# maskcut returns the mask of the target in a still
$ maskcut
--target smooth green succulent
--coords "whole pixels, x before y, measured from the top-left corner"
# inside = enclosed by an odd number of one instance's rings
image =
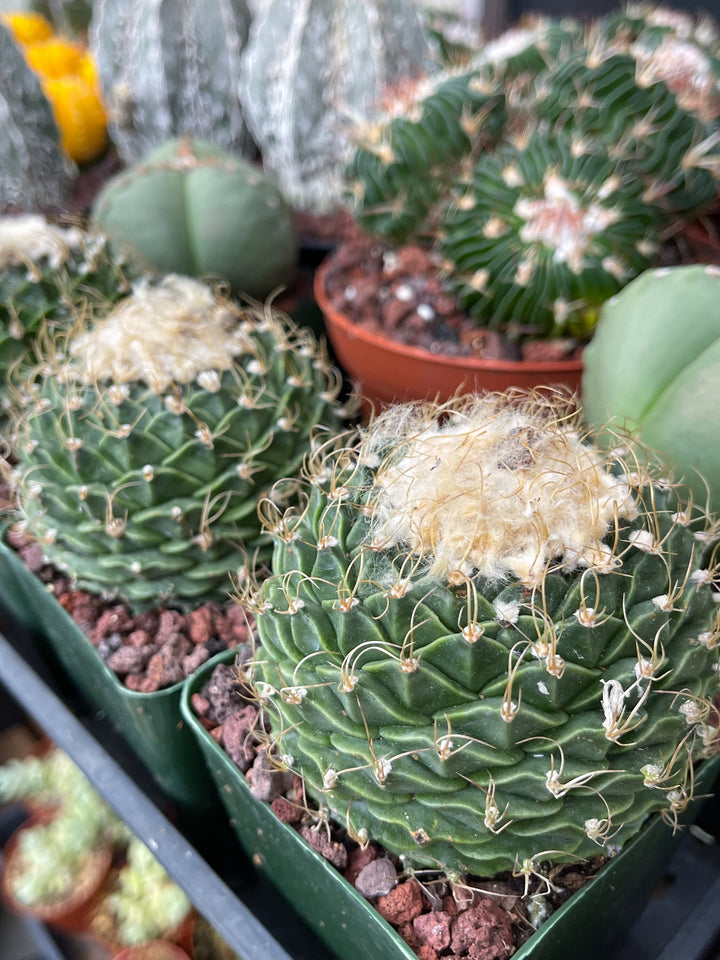
[[[90,310],[129,293],[132,274],[121,257],[110,250],[107,239],[103,235],[84,231],[76,227],[51,223],[39,214],[0,217],[0,373],[4,380],[11,365],[28,357],[31,342],[45,323],[58,328],[69,323],[75,310]]]
[[[166,142],[133,166],[109,179],[93,203],[92,222],[109,236],[113,243],[144,264],[163,272],[228,280],[235,292],[262,299],[294,278],[297,264],[297,242],[291,211],[277,187],[253,164],[206,141],[184,137]]]
[[[272,578],[246,591],[244,602],[255,613],[261,644],[249,672],[271,728],[273,752],[278,762],[303,775],[308,792],[358,841],[377,841],[412,865],[485,876],[510,869],[528,877],[541,861],[571,861],[617,850],[655,810],[674,825],[693,794],[692,762],[718,750],[718,732],[711,702],[717,691],[720,626],[713,590],[714,560],[708,556],[715,531],[707,517],[691,514],[681,488],[619,450],[604,454],[587,439],[576,416],[539,397],[486,395],[444,405],[391,407],[355,439],[347,438],[306,464],[307,498],[301,509],[268,511],[267,528],[275,540]]]
[[[595,335],[584,354],[583,405],[587,421],[596,427],[609,423],[617,430],[625,430],[647,447],[663,452],[693,492],[696,504],[720,511],[720,450],[713,440],[720,430],[720,269],[713,265],[691,265],[647,271],[604,305]]]
[[[311,333],[299,330],[271,309],[241,309],[198,280],[170,275],[156,283],[144,282],[92,327],[53,337],[39,347],[38,367],[25,381],[23,404],[15,427],[16,483],[20,521],[27,534],[41,544],[49,561],[92,592],[116,594],[136,604],[181,603],[225,597],[244,550],[264,556],[269,548],[256,514],[257,501],[280,476],[291,475],[313,445],[313,431],[323,425],[336,430],[341,421],[340,381]]]

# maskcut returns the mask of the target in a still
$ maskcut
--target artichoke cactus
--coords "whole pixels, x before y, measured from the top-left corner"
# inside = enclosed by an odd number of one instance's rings
[[[297,258],[297,244],[291,212],[277,188],[254,165],[207,142],[183,137],[163,144],[140,163],[110,179],[96,199],[92,213],[93,220],[120,247],[161,271],[201,276],[210,274],[226,278],[236,291],[262,298],[294,277]]]
[[[301,332],[271,310],[240,310],[200,281],[171,275],[154,284],[145,281],[89,330],[76,329],[47,339],[36,370],[26,378],[24,403],[15,428],[16,482],[21,522],[29,535],[40,542],[49,561],[92,592],[116,594],[136,605],[223,598],[229,590],[229,573],[238,567],[242,546],[261,555],[267,539],[261,535],[255,509],[258,496],[278,477],[295,470],[311,447],[311,431],[321,422],[336,429],[340,421],[339,381],[311,334]]]
[[[661,451],[674,465],[700,505],[709,501],[711,510],[720,511],[720,449],[708,439],[717,436],[720,429],[720,307],[720,268],[712,265],[693,265],[647,271],[604,305],[595,335],[584,354],[583,403],[587,420],[597,428],[608,422],[637,436],[645,446]]]
[[[0,218],[0,373],[5,379],[10,366],[28,355],[32,338],[37,335],[43,324],[58,327],[69,323],[74,309],[87,309],[116,300],[130,291],[131,272],[120,256],[111,252],[106,237],[71,226],[55,224],[35,213],[21,216]]]
[[[277,762],[303,775],[308,790],[355,839],[377,841],[411,865],[486,876],[510,869],[528,876],[541,860],[570,861],[618,849],[654,810],[674,825],[693,793],[693,761],[718,749],[717,720],[710,703],[717,691],[720,621],[711,583],[715,570],[708,550],[716,529],[707,517],[693,514],[679,487],[616,450],[604,454],[588,440],[569,411],[538,396],[490,395],[458,399],[444,406],[396,406],[385,412],[355,439],[346,438],[307,461],[308,494],[303,507],[283,511],[266,502],[266,528],[275,541],[272,577],[260,585],[247,584],[243,602],[255,613],[261,642],[250,669],[250,679],[269,720]]]

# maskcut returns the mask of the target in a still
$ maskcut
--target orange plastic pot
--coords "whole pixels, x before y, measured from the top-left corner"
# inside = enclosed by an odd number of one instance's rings
[[[582,361],[578,359],[536,362],[481,359],[469,357],[445,356],[420,348],[406,345],[356,326],[350,316],[335,309],[329,301],[326,291],[326,277],[332,261],[327,259],[316,272],[314,284],[315,298],[324,316],[327,333],[337,361],[348,376],[357,381],[359,390],[367,405],[383,406],[395,401],[434,399],[446,400],[461,392],[501,391],[513,387],[528,389],[538,387],[563,386],[574,391],[579,390],[582,372]]]
[[[156,940],[144,944],[128,947],[115,955],[114,960],[190,960],[187,953],[179,946],[164,940]]]
[[[50,903],[29,906],[17,900],[12,890],[13,879],[22,869],[19,843],[21,835],[26,831],[48,823],[53,817],[52,810],[34,815],[13,833],[3,849],[3,866],[0,888],[4,902],[13,912],[30,917],[68,932],[75,933],[84,932],[88,906],[103,886],[112,866],[113,852],[109,846],[98,846],[89,856],[87,866],[80,881],[64,899]]]

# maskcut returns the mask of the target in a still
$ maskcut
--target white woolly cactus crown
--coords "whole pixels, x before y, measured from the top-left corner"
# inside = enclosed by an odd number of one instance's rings
[[[495,395],[471,398],[461,409],[454,405],[451,419],[443,422],[422,407],[391,407],[373,423],[365,440],[365,450],[385,449],[395,437],[396,451],[377,473],[378,494],[373,499],[372,539],[384,548],[401,545],[431,559],[433,571],[437,576],[474,572],[491,581],[518,579],[531,587],[539,582],[550,565],[569,571],[579,566],[602,567],[613,562],[611,548],[603,541],[614,522],[634,519],[637,512],[629,487],[609,472],[608,464],[599,451],[585,443],[573,424],[562,417],[556,419],[548,405],[541,402],[508,404]]]
[[[248,349],[248,338],[227,303],[215,296],[212,289],[200,281],[177,275],[168,275],[157,284],[140,282],[131,296],[122,301],[101,321],[90,330],[74,338],[70,345],[70,352],[86,381],[111,380],[119,384],[141,379],[158,394],[172,383],[188,383],[205,372],[230,370],[234,357]]]

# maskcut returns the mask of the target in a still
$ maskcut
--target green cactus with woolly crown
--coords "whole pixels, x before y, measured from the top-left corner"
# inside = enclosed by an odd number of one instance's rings
[[[164,143],[141,162],[110,179],[93,203],[92,219],[113,241],[136,259],[163,272],[226,278],[235,290],[260,299],[294,278],[297,260],[297,243],[291,212],[276,186],[253,164],[201,140],[184,137]]]
[[[284,512],[266,502],[266,528],[275,540],[273,576],[260,585],[247,584],[244,602],[255,613],[261,642],[248,675],[271,726],[274,754],[280,763],[303,775],[308,790],[357,841],[377,841],[410,864],[484,876],[515,868],[529,871],[541,860],[576,860],[620,847],[654,810],[674,825],[693,794],[692,762],[717,751],[718,732],[711,702],[717,691],[720,624],[711,584],[714,560],[706,556],[716,531],[707,517],[694,516],[670,479],[593,446],[570,411],[538,396],[488,395],[437,405],[391,407],[355,439],[346,438],[307,462],[305,506]]]
[[[29,214],[21,216],[0,218],[0,373],[5,377],[11,366],[29,355],[31,341],[45,324],[60,326],[69,323],[74,310],[89,310],[115,300],[129,292],[132,273],[121,257],[110,250],[107,239],[100,234],[87,232],[76,227],[50,223],[40,215]]]
[[[229,590],[229,573],[237,568],[243,548],[262,553],[267,539],[260,534],[255,501],[276,478],[293,472],[312,446],[311,432],[321,423],[336,429],[340,422],[339,379],[313,337],[270,309],[241,309],[198,280],[170,275],[156,283],[144,282],[88,330],[75,329],[40,345],[37,369],[24,380],[22,406],[15,429],[16,482],[20,520],[27,533],[41,544],[49,561],[93,592],[115,593],[137,605],[222,598]]]

